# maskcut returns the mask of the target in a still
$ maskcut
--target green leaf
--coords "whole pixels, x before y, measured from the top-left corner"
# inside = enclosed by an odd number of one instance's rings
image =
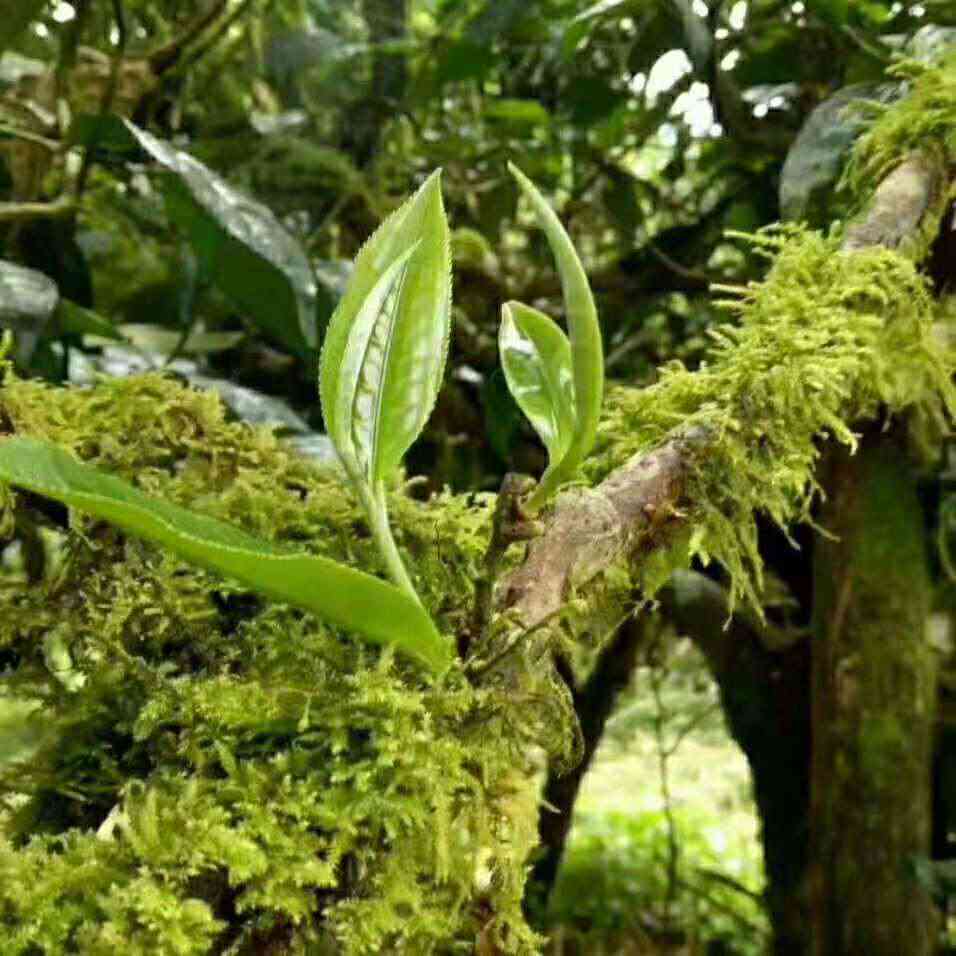
[[[30,490],[117,525],[122,530],[159,545],[192,564],[229,576],[272,598],[301,607],[338,626],[355,632],[372,642],[393,646],[439,673],[449,665],[453,651],[420,604],[389,583],[326,558],[285,551],[218,520],[147,495],[125,481],[80,462],[54,444],[23,436],[0,441],[0,480]]]
[[[331,320],[321,357],[321,396],[326,425],[347,468],[371,486],[381,481],[399,465],[403,456],[424,427],[436,400],[444,369],[450,331],[450,237],[442,203],[438,171],[378,229],[358,255],[347,290]]]
[[[65,299],[61,299],[55,313],[55,317],[59,333],[82,336],[91,335],[118,341],[123,341],[123,335],[108,319],[91,310]]]
[[[516,128],[530,129],[536,126],[548,126],[551,118],[548,110],[535,100],[525,99],[502,98],[489,100],[486,104],[484,111],[486,118]]]
[[[855,141],[872,122],[873,112],[859,108],[863,101],[890,102],[899,95],[897,86],[889,84],[855,84],[842,89],[819,105],[811,112],[789,150],[781,172],[779,188],[780,209],[783,219],[806,221],[816,228],[832,219],[836,185]]]
[[[603,400],[604,370],[602,339],[595,305],[588,281],[576,250],[556,214],[532,182],[513,164],[509,164],[509,169],[534,209],[539,225],[545,234],[555,258],[562,286],[570,340],[575,416],[574,434],[562,460],[551,465],[528,502],[528,506],[532,511],[540,507],[561,483],[570,479],[593,446]]]
[[[548,450],[550,461],[549,469],[559,466],[573,439],[576,422],[571,347],[566,335],[550,317],[519,302],[509,302],[502,307],[502,320],[499,331],[499,348],[502,366],[510,392],[539,435]]]
[[[302,248],[267,207],[238,191],[194,158],[124,120],[125,127],[138,145],[170,174],[163,185],[168,217],[184,232],[201,263],[228,297],[271,337],[307,361],[317,349],[316,308],[318,289],[314,272]],[[115,131],[104,142],[116,140]]]

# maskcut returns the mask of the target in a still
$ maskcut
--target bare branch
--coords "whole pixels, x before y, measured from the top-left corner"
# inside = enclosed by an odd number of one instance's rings
[[[706,445],[707,433],[698,431],[675,437],[654,451],[633,457],[595,489],[562,494],[546,533],[531,544],[526,562],[503,582],[498,597],[499,610],[511,610],[524,628],[535,628],[561,609],[571,592],[632,553],[649,552],[661,544],[684,518],[681,507],[687,475],[695,458],[694,451]]]
[[[55,218],[68,217],[74,212],[76,207],[72,198],[62,197],[56,201],[47,203],[43,202],[0,203],[0,223],[20,222],[43,218]]]

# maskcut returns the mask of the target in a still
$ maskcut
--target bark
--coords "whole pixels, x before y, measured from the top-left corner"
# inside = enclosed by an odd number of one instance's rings
[[[804,956],[807,950],[807,902],[805,881],[809,793],[810,737],[809,701],[810,649],[807,641],[794,641],[783,651],[770,650],[771,642],[758,622],[737,614],[727,623],[729,606],[725,590],[708,578],[693,572],[677,572],[661,596],[662,607],[678,628],[699,647],[718,686],[727,728],[748,759],[752,777],[754,796],[761,823],[763,852],[767,883],[765,897],[773,931],[773,956]]]
[[[637,455],[607,477],[595,490],[561,496],[546,532],[532,543],[526,561],[500,584],[497,601],[499,610],[510,610],[523,628],[535,628],[563,607],[572,588],[579,588],[626,557],[639,558],[666,543],[670,532],[685,520],[681,505],[688,476],[698,450],[706,445],[708,436],[704,431],[694,431],[674,438],[651,452]]]
[[[763,826],[769,905],[776,932],[776,956],[844,956],[930,953],[935,930],[931,902],[905,874],[911,857],[929,856],[931,729],[933,717],[933,680],[923,631],[928,611],[928,575],[924,527],[915,494],[915,480],[894,437],[868,437],[857,457],[835,448],[832,460],[842,464],[823,482],[829,495],[823,519],[841,540],[820,542],[815,561],[812,711],[807,704],[807,649],[772,640],[757,627],[731,657],[706,635],[714,622],[699,618],[689,632],[703,647],[719,684],[730,729],[749,757]],[[687,475],[709,440],[706,433],[685,434],[629,461],[592,492],[563,498],[543,536],[532,545],[526,560],[499,588],[498,607],[512,611],[520,627],[535,628],[557,611],[571,592],[626,557],[636,560],[664,544],[689,509],[685,496]],[[848,229],[845,252],[875,246],[919,252],[919,231],[932,227],[944,190],[944,170],[938,157],[928,153],[909,156],[878,188],[865,215]]]
[[[351,114],[345,133],[345,145],[359,167],[365,166],[373,159],[380,142],[382,128],[390,116],[394,115],[397,104],[404,95],[407,79],[405,56],[400,52],[384,50],[381,46],[403,40],[406,34],[407,0],[363,0],[362,13],[367,25],[370,43],[373,47],[371,84],[367,96]]]
[[[819,521],[830,535],[818,539],[814,557],[815,595],[812,676],[811,854],[810,873],[812,956],[899,956],[928,956],[934,950],[936,921],[930,896],[911,877],[913,859],[930,856],[932,731],[935,714],[933,660],[925,635],[930,608],[930,584],[924,524],[916,492],[915,474],[899,434],[868,434],[854,457],[842,449],[832,449],[824,482],[829,494]]]
[[[527,907],[533,919],[543,913],[555,883],[571,826],[574,807],[581,784],[592,762],[606,725],[620,694],[628,685],[635,668],[644,630],[635,620],[629,619],[602,650],[592,671],[581,688],[574,687],[573,675],[566,674],[565,678],[571,686],[575,711],[580,724],[583,744],[582,760],[570,771],[562,772],[553,767],[549,769],[539,813],[539,839],[541,850],[534,864],[528,886]]]

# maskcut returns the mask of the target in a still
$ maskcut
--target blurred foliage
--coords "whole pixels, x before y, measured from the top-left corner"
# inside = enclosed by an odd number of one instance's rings
[[[380,219],[434,167],[441,165],[456,249],[456,320],[450,374],[435,416],[409,463],[436,485],[495,487],[505,468],[538,470],[543,451],[493,376],[499,304],[513,297],[556,315],[561,297],[549,255],[505,168],[512,159],[552,194],[593,278],[612,378],[651,381],[657,364],[675,357],[696,365],[714,315],[707,299],[709,282],[746,282],[759,267],[723,239],[726,228],[752,229],[780,217],[779,190],[790,215],[833,218],[841,208],[811,209],[809,194],[825,194],[864,118],[836,109],[817,115],[818,143],[783,185],[779,180],[787,150],[813,109],[850,83],[868,95],[898,50],[923,58],[950,38],[956,19],[951,3],[652,0],[364,0],[360,5],[310,0],[126,0],[114,4],[59,1],[37,4],[33,21],[7,34],[0,69],[0,142],[8,199],[55,202],[78,196],[76,213],[0,223],[0,256],[50,275],[64,298],[119,322],[152,323],[185,337],[191,329],[244,333],[202,354],[204,369],[286,399],[317,428],[312,330],[320,337],[341,287],[341,270]],[[111,137],[89,121],[98,112],[120,113],[209,166],[219,177],[272,211],[316,267],[317,311],[294,326],[263,318],[248,294],[228,297],[247,277],[222,265],[184,219],[182,205],[162,205],[169,181],[143,156],[111,153]],[[34,349],[29,370],[55,379],[70,375],[69,352],[90,344],[61,330]]]

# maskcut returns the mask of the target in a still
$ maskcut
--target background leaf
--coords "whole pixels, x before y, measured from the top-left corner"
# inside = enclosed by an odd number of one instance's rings
[[[274,599],[297,605],[336,625],[356,632],[376,643],[392,645],[438,672],[451,661],[451,649],[420,605],[393,586],[370,575],[322,557],[285,552],[230,525],[150,496],[124,481],[76,460],[55,444],[17,436],[0,442],[0,480],[51,498],[112,523],[124,530],[161,546],[192,564],[232,577]]]
[[[894,84],[860,84],[844,88],[815,108],[803,126],[788,153],[781,173],[779,191],[781,214],[786,219],[807,221],[812,225],[820,225],[827,219],[834,186],[840,177],[845,162],[856,139],[872,120],[872,115],[857,106],[864,100],[888,102],[898,95],[898,86]]]
[[[0,328],[12,329],[16,334],[17,349],[16,353],[17,361],[24,365],[28,362],[39,340],[47,328],[59,301],[59,294],[56,284],[43,273],[8,262],[0,260]]]
[[[169,218],[185,232],[200,262],[226,294],[262,328],[294,353],[309,359],[317,347],[316,315],[318,291],[314,272],[302,249],[268,208],[238,191],[194,158],[127,122],[126,127],[139,145],[171,174],[163,186]]]

